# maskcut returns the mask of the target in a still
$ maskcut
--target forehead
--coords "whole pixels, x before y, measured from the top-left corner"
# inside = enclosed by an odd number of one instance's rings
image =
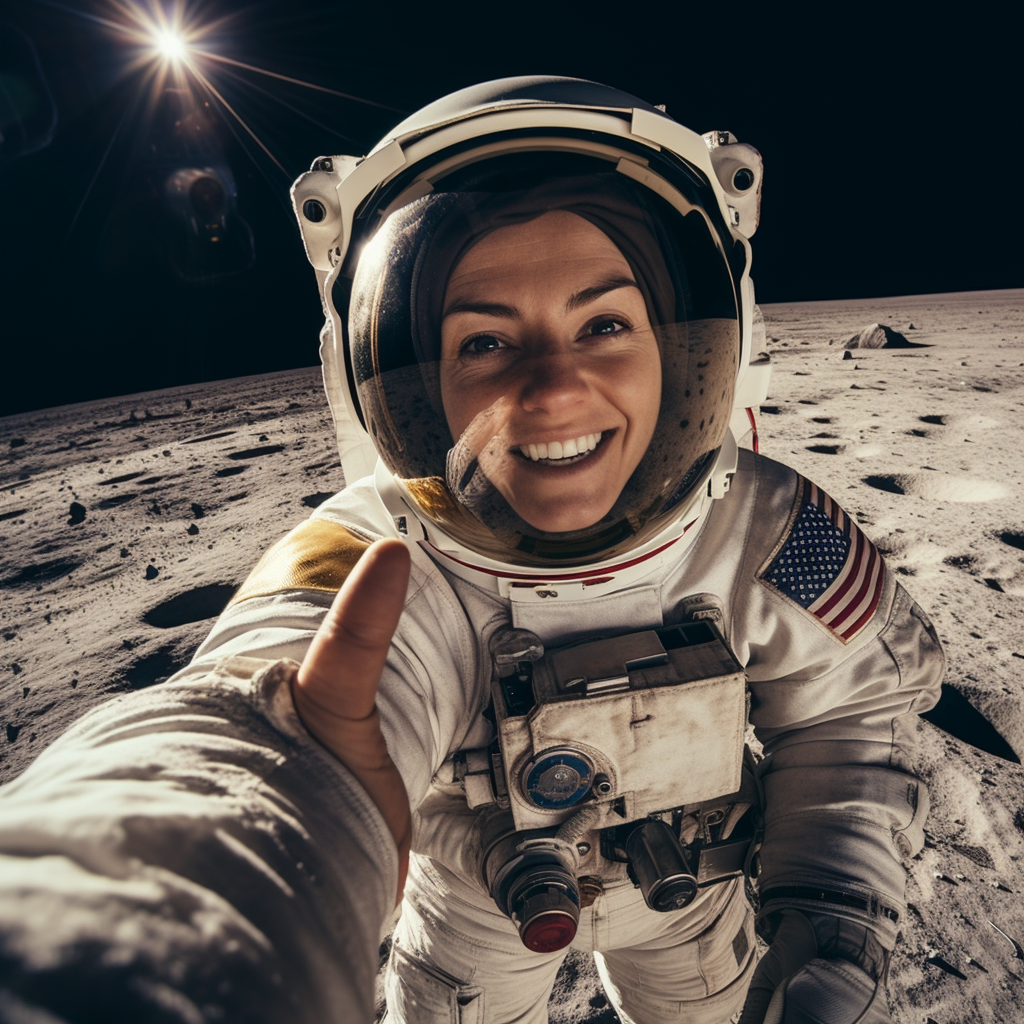
[[[448,291],[501,280],[511,283],[546,278],[554,272],[560,276],[569,271],[604,273],[612,271],[632,278],[633,274],[623,254],[607,235],[588,220],[568,211],[551,211],[524,223],[503,226],[491,232],[473,246],[458,262],[449,278]]]

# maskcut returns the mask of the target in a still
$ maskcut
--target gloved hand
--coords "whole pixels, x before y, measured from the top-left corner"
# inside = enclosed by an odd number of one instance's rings
[[[827,914],[809,913],[788,909],[783,911],[771,946],[756,968],[739,1024],[891,1024],[885,993],[885,980],[889,955],[868,927]]]

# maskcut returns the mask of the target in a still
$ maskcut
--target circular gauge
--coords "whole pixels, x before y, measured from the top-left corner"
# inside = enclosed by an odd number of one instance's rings
[[[535,806],[546,809],[561,809],[572,806],[582,800],[590,790],[594,774],[593,764],[576,750],[548,750],[539,755],[526,765],[522,778],[522,786],[525,798]]]

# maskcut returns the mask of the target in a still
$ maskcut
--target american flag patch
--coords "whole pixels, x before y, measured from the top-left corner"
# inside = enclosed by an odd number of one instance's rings
[[[869,621],[877,608],[882,594],[885,571],[884,562],[873,544],[830,496],[807,479],[801,479],[801,502],[790,532],[766,568],[759,573],[760,579],[799,604],[817,618],[845,643],[854,638]]]

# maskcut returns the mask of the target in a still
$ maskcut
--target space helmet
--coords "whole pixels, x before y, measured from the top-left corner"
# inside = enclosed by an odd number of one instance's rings
[[[399,532],[412,536],[455,563],[502,576],[598,575],[612,564],[637,561],[681,535],[711,498],[723,495],[736,464],[735,413],[761,400],[765,382],[751,353],[753,305],[749,239],[758,224],[761,157],[726,131],[696,135],[650,104],[608,86],[564,77],[522,77],[485,83],[445,96],[401,122],[364,158],[323,156],[293,185],[292,198],[308,257],[317,273],[326,316],[321,352],[346,483],[369,473]]]

